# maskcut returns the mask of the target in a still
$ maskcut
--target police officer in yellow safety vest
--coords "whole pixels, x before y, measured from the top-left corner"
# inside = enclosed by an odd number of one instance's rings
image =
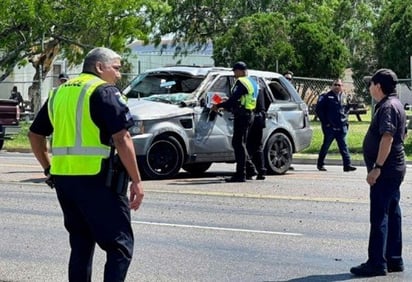
[[[248,131],[253,121],[253,112],[256,106],[256,102],[258,93],[258,87],[257,83],[254,79],[247,76],[247,65],[243,62],[239,61],[233,65],[232,71],[233,70],[236,80],[231,92],[229,99],[217,105],[213,105],[212,110],[217,110],[221,108],[232,111],[234,116],[232,144],[234,151],[236,163],[236,173],[230,178],[226,179],[227,182],[246,182],[246,162],[248,162],[248,167],[252,167],[254,171],[252,174],[256,175],[257,173],[255,168],[248,155],[246,146]]]
[[[78,77],[70,79],[51,92],[48,99],[37,115],[30,128],[29,137],[33,152],[43,169],[49,185],[54,187],[64,216],[64,224],[69,234],[71,250],[68,274],[69,281],[91,281],[93,257],[96,242],[106,253],[106,263],[104,267],[104,281],[124,281],[132,258],[134,241],[131,220],[130,209],[137,210],[141,204],[144,194],[131,137],[127,129],[133,124],[130,113],[115,83],[120,77],[121,57],[111,49],[99,47],[92,50],[85,57],[82,73]],[[114,147],[131,181],[129,199],[125,190],[118,192],[107,185],[108,165],[113,156]],[[46,137],[52,135],[52,159],[49,159]]]

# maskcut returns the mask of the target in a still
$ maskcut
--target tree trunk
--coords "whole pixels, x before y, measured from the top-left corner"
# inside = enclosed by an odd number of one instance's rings
[[[32,64],[36,71],[34,76],[32,85],[29,88],[29,92],[28,94],[31,106],[32,112],[36,115],[40,109],[42,104],[42,96],[44,96],[40,87],[41,84],[45,79],[52,67],[54,60],[59,53],[60,46],[57,40],[50,40],[45,44],[43,52],[34,56],[29,60]],[[41,83],[39,82],[41,78]]]

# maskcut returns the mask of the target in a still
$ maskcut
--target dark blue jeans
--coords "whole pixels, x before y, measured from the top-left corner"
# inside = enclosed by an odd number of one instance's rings
[[[329,127],[322,127],[323,135],[324,135],[323,142],[319,154],[317,163],[318,167],[323,166],[325,158],[332,142],[336,140],[343,162],[343,166],[347,166],[351,165],[350,154],[346,142],[346,138],[348,127],[346,126],[339,130],[336,130]]]
[[[370,232],[368,252],[369,259],[368,263],[376,266],[385,268],[387,263],[398,264],[402,261],[402,242],[401,219],[401,210],[399,205],[400,197],[400,185],[403,179],[388,178],[390,179],[378,179],[377,181],[370,189]]]

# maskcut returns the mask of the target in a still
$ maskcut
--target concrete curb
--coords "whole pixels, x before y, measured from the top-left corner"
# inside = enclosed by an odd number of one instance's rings
[[[295,164],[300,164],[317,165],[317,157],[315,158],[310,157],[306,158],[298,157],[297,158],[293,158],[292,163]],[[325,159],[325,165],[338,165],[342,166],[342,160],[338,159]],[[352,160],[352,165],[355,166],[365,166],[364,161],[362,160]]]
[[[295,164],[300,164],[317,165],[317,155],[310,154],[299,154],[299,156],[293,158],[292,163]],[[330,165],[337,165],[342,166],[342,160],[340,159],[330,159],[326,158],[325,161],[325,166]],[[355,166],[365,166],[365,164],[363,160],[352,160],[352,165]],[[408,165],[412,165],[412,161],[406,161],[407,166]],[[302,155],[306,156],[302,158]]]
[[[298,156],[297,157],[293,157],[292,164],[299,164],[316,165],[317,163],[317,155],[311,154],[298,154]],[[7,148],[2,151],[9,152],[28,153],[32,153],[32,149],[22,148]],[[342,160],[340,159],[325,159],[325,165],[342,165]],[[365,166],[365,165],[363,160],[352,160],[352,165],[357,166]],[[412,164],[412,161],[407,161],[407,164],[410,165]],[[301,157],[304,156],[306,157]]]

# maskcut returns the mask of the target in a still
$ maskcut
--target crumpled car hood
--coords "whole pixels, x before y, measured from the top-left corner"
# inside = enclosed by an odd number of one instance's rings
[[[127,106],[128,104],[129,109],[134,120],[148,120],[161,119],[175,117],[184,115],[193,114],[193,109],[189,107],[181,107],[177,105],[167,104],[160,102],[149,101],[141,99],[128,99]]]

